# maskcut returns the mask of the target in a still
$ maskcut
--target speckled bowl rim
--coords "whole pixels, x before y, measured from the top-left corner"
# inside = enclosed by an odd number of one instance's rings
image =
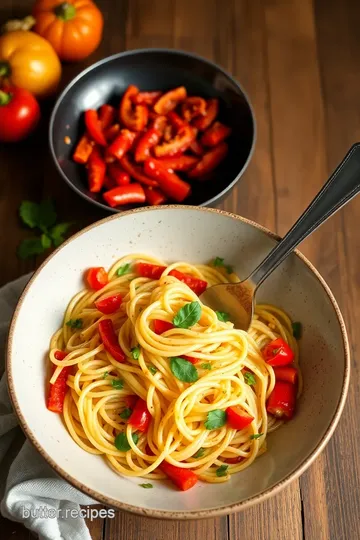
[[[26,436],[42,456],[57,473],[73,486],[102,504],[125,511],[142,516],[163,519],[174,519],[181,520],[211,518],[237,512],[264,501],[278,493],[292,481],[296,479],[310,466],[327,444],[337,425],[345,404],[350,378],[350,348],[345,324],[339,307],[327,283],[313,265],[297,249],[293,252],[301,259],[321,284],[333,307],[341,329],[345,362],[344,375],[340,397],[333,417],[328,428],[317,446],[296,468],[281,481],[263,492],[241,502],[210,509],[191,512],[187,511],[171,511],[143,508],[118,501],[110,497],[105,496],[86,486],[70,475],[55,462],[40,445],[30,428],[27,424],[18,404],[12,372],[12,349],[15,326],[21,308],[29,289],[41,271],[56,254],[76,238],[101,225],[112,220],[120,219],[133,213],[155,212],[161,210],[192,210],[223,215],[247,224],[265,233],[272,239],[280,240],[279,236],[255,222],[232,213],[217,209],[183,205],[166,205],[159,207],[144,207],[109,216],[88,226],[71,237],[50,255],[35,272],[26,286],[19,300],[12,318],[8,337],[6,365],[9,394],[20,425]]]

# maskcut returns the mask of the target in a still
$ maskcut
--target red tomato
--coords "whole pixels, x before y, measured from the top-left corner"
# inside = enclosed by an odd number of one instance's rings
[[[154,325],[154,332],[159,335],[160,335],[170,329],[174,328],[174,326],[173,324],[166,321],[156,319],[153,321]]]
[[[269,343],[262,349],[262,353],[266,362],[267,363],[272,366],[282,366],[286,365],[291,364],[294,358],[294,354],[292,350],[286,342],[281,338],[277,338]]]
[[[27,137],[35,128],[40,118],[40,108],[34,96],[28,91],[24,89],[13,87],[8,87],[0,90],[0,140],[3,142],[17,142]]]
[[[96,308],[102,313],[105,314],[111,314],[115,312],[119,309],[122,302],[122,297],[120,294],[116,294],[97,301],[95,303]]]
[[[146,402],[140,398],[136,402],[132,414],[129,419],[128,424],[132,426],[136,430],[143,432],[147,432],[152,417],[148,410]]]
[[[88,270],[87,275],[87,281],[90,287],[91,288],[95,290],[99,290],[105,286],[108,282],[108,276],[104,268],[102,267],[93,267]]]
[[[234,406],[226,408],[227,418],[227,423],[232,429],[241,430],[248,426],[255,419],[250,415],[243,409],[239,406]]]

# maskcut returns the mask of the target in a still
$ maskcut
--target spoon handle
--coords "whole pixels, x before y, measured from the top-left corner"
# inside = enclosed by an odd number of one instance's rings
[[[360,143],[355,143],[333,173],[326,183],[301,216],[285,236],[272,250],[253,272],[249,278],[257,286],[261,284],[268,276],[288,255],[301,242],[337,211],[340,209],[360,191]]]

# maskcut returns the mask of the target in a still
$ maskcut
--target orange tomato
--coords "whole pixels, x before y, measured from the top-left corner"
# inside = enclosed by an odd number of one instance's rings
[[[37,0],[34,6],[33,14],[36,19],[35,31],[46,39],[51,43],[61,60],[68,61],[78,61],[82,60],[92,53],[98,46],[102,38],[103,22],[103,18],[101,13],[94,3],[90,0],[68,0],[65,2],[61,0]]]
[[[61,75],[61,65],[59,59],[51,45],[43,38],[31,31],[26,31],[20,30],[7,33],[0,37],[0,79],[4,82],[26,89],[39,98],[47,97],[56,91]]]

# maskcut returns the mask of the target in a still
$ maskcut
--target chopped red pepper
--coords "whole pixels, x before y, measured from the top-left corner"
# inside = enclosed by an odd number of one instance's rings
[[[187,275],[175,269],[169,272],[169,276],[170,275],[176,278],[180,281],[186,284],[193,292],[199,296],[205,291],[208,285],[206,281],[200,279],[193,276]]]
[[[120,308],[122,301],[122,296],[119,294],[114,294],[103,299],[96,301],[95,304],[96,308],[102,313],[105,314],[111,314],[115,312]]]
[[[277,380],[288,382],[292,384],[296,384],[297,380],[298,373],[296,368],[291,366],[280,366],[278,367],[274,367],[274,372],[276,380],[279,381]]]
[[[131,98],[133,102],[134,103],[139,105],[140,104],[148,105],[149,106],[153,106],[162,94],[162,92],[160,91],[150,91],[148,92],[140,92],[137,94],[132,96]]]
[[[154,127],[159,133],[163,134],[165,130],[165,128],[169,125],[167,116],[162,115],[156,115],[156,116],[153,121],[152,127]]]
[[[198,156],[202,156],[205,152],[205,150],[199,142],[200,141],[195,140],[190,144],[189,148],[194,154]]]
[[[132,184],[119,186],[102,194],[108,205],[112,207],[131,204],[143,204],[146,200],[146,199],[143,187],[138,183],[130,183]]]
[[[177,156],[160,158],[159,157],[160,162],[167,168],[176,171],[187,171],[194,167],[198,163],[199,159],[196,156],[182,155]]]
[[[155,265],[148,263],[138,262],[135,267],[137,274],[141,276],[142,277],[150,278],[156,280],[160,279],[161,276],[166,269],[168,267],[164,266]]]
[[[88,172],[87,170],[89,187],[90,192],[95,193],[100,192],[103,186],[105,178],[106,169],[106,165],[100,153],[99,149],[95,146],[93,149],[88,161]]]
[[[147,203],[152,206],[164,204],[165,203],[167,199],[164,193],[157,189],[151,188],[146,188],[145,186],[144,190],[146,198]]]
[[[104,184],[103,185],[104,189],[109,190],[113,189],[117,185],[113,179],[109,176],[105,176]]]
[[[93,267],[88,270],[86,276],[87,282],[90,288],[94,290],[99,290],[103,288],[108,282],[108,275],[106,271],[103,267]]]
[[[107,149],[108,154],[113,156],[120,160],[128,151],[132,147],[136,134],[128,129],[122,129],[119,134]]]
[[[157,319],[154,319],[153,323],[154,331],[157,335],[160,335],[169,330],[174,328],[174,326],[172,323],[165,321]]]
[[[120,104],[120,110],[119,112],[120,120],[129,130],[136,131],[142,131],[145,127],[148,121],[148,108],[144,105],[134,105],[133,100],[139,92],[138,88],[134,85],[130,85],[124,94]]]
[[[158,182],[152,178],[143,173],[143,169],[139,166],[134,164],[129,160],[128,156],[124,156],[120,161],[120,163],[123,168],[132,178],[145,185],[154,187],[158,186]]]
[[[193,364],[195,364],[199,362],[199,359],[198,358],[190,357],[192,356],[183,355],[180,357],[188,361]]]
[[[151,415],[148,410],[146,402],[143,399],[139,398],[136,402],[132,413],[127,423],[132,426],[136,430],[143,432],[147,432],[151,419]]]
[[[130,175],[122,169],[120,165],[119,165],[115,163],[113,164],[108,165],[108,170],[110,177],[115,181],[113,182],[117,185],[122,186],[130,184],[131,180]]]
[[[184,103],[182,103],[182,114],[184,119],[189,122],[194,118],[198,116],[202,116],[206,114],[206,110],[207,106],[205,98],[194,96],[186,99]]]
[[[232,429],[241,430],[250,425],[254,418],[246,412],[242,407],[238,406],[235,406],[226,408],[227,418],[227,423]]]
[[[205,131],[212,123],[216,118],[218,114],[219,108],[219,102],[217,98],[208,100],[205,115],[194,118],[193,125],[200,130]]]
[[[200,178],[209,173],[217,167],[223,160],[226,156],[228,152],[228,146],[225,141],[221,143],[221,144],[204,154],[202,158],[194,168],[189,172],[188,176],[191,178]]]
[[[288,382],[281,381],[277,381],[272,392],[269,397],[267,404],[267,411],[271,414],[278,418],[282,418],[291,419],[294,413],[295,408],[296,396],[296,386]]]
[[[201,142],[203,145],[212,147],[216,146],[226,139],[231,133],[231,128],[225,125],[220,122],[216,121],[206,130],[201,139]]]
[[[262,349],[262,353],[266,362],[267,363],[272,366],[282,366],[286,365],[291,364],[294,358],[294,354],[292,350],[286,342],[281,338],[277,338],[269,343]]]
[[[118,339],[116,335],[112,320],[110,319],[103,319],[98,323],[99,332],[102,342],[106,351],[117,361],[121,363],[125,361],[126,357],[119,344]]]
[[[180,86],[163,94],[157,101],[153,107],[155,112],[161,115],[165,115],[172,110],[175,109],[178,104],[186,99],[187,95],[186,89],[184,86]]]
[[[188,197],[191,191],[191,185],[182,180],[174,173],[170,171],[159,161],[150,158],[145,161],[144,168],[146,174],[151,177],[157,180],[158,185],[165,194],[176,201],[181,202]]]
[[[150,150],[159,143],[161,135],[155,127],[152,127],[143,134],[140,138],[136,146],[134,157],[136,162],[141,162],[146,160],[150,155]]]
[[[191,470],[175,466],[163,461],[159,466],[160,470],[166,474],[167,476],[180,490],[185,491],[191,488],[196,484],[198,480],[198,476]]]
[[[163,143],[154,147],[154,153],[156,157],[170,156],[176,153],[181,152],[185,152],[189,147],[191,143],[195,138],[196,134],[193,128],[189,125],[185,124],[178,131],[175,137],[168,142]]]
[[[47,402],[47,406],[48,410],[58,413],[63,413],[63,406],[67,389],[67,379],[70,372],[70,366],[64,366],[60,372],[54,384],[50,384],[50,388]]]
[[[172,126],[177,130],[178,130],[188,124],[174,111],[170,111],[167,116]]]
[[[94,143],[89,137],[86,132],[81,138],[77,145],[75,150],[73,156],[74,161],[81,164],[86,164],[91,154],[93,149]]]
[[[241,462],[244,458],[241,456],[236,456],[238,457],[230,458],[225,458],[225,462],[229,464],[237,464]]]
[[[60,361],[64,359],[67,355],[67,353],[63,351],[59,350],[55,351],[54,355],[56,359]]]
[[[134,407],[139,398],[137,395],[129,395],[124,398],[124,400],[127,408],[134,410],[133,409]]]
[[[102,130],[101,124],[99,120],[97,110],[90,109],[85,111],[85,123],[87,130],[89,134],[95,142],[102,146],[106,146],[106,140]]]
[[[104,135],[108,143],[112,143],[118,135],[120,131],[120,125],[118,124],[113,124],[112,126],[108,128],[104,131]]]
[[[116,114],[116,112],[115,108],[107,104],[105,104],[100,107],[98,115],[99,120],[103,131],[107,129],[114,122]]]

